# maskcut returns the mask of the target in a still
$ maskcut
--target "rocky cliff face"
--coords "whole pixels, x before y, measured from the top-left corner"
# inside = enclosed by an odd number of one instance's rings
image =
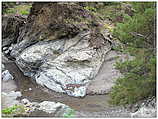
[[[103,63],[107,52],[111,50],[111,42],[109,37],[109,33],[107,29],[102,30],[102,26],[97,18],[96,18],[90,13],[82,7],[74,3],[73,4],[59,3],[44,3],[42,4],[36,3],[32,6],[30,15],[28,17],[25,25],[21,31],[17,39],[17,44],[12,45],[10,55],[16,59],[16,63],[19,67],[24,73],[26,75],[30,77],[34,80],[39,84],[53,90],[57,92],[62,92],[75,97],[81,96],[82,97],[86,95],[86,90],[89,83],[94,79]],[[104,92],[108,92],[110,87],[109,88]]]

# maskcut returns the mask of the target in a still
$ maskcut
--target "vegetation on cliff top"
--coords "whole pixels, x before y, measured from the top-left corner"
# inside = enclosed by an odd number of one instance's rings
[[[124,16],[124,22],[122,23],[118,23],[115,29],[113,34],[124,44],[124,48],[120,50],[123,51],[127,51],[136,58],[133,61],[119,62],[115,66],[124,74],[123,78],[118,79],[116,84],[113,88],[111,94],[111,98],[112,98],[110,102],[113,104],[120,105],[130,104],[135,103],[139,100],[146,98],[150,96],[156,96],[156,27],[156,3],[154,2],[140,2],[142,3],[132,2],[134,3],[130,3],[135,10],[134,16],[130,16],[126,14]]]
[[[27,4],[29,3],[25,4],[27,3],[23,4],[19,4],[14,2],[5,2],[1,5],[3,5],[2,9],[3,7],[2,14],[12,15],[16,15],[14,14],[19,15],[28,15],[30,13],[31,3]]]

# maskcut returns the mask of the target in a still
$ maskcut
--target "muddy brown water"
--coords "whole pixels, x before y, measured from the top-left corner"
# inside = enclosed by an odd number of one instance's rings
[[[110,106],[108,103],[109,97],[108,95],[88,95],[83,98],[79,98],[71,97],[65,94],[59,93],[54,92],[49,90],[49,89],[44,88],[38,85],[34,82],[28,77],[23,75],[23,74],[20,70],[16,65],[14,62],[9,63],[5,64],[6,67],[14,77],[15,83],[16,81],[17,89],[19,92],[20,90],[22,94],[22,98],[26,98],[30,100],[31,101],[41,102],[44,101],[49,101],[60,102],[65,104],[78,111],[84,111],[95,112],[102,111]],[[30,87],[33,90],[29,90]]]

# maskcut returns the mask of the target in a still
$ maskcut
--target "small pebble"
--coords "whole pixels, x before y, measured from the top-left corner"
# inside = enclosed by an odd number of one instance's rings
[[[7,50],[9,48],[7,47],[3,47],[3,51]]]
[[[21,102],[26,105],[26,104],[30,103],[29,100],[26,99],[22,99]]]
[[[7,50],[3,53],[8,54],[9,52],[9,50]]]

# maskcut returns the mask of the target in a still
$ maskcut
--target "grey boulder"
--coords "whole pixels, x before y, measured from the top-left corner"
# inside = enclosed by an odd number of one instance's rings
[[[55,103],[56,102],[44,101],[39,104],[39,108],[37,109],[44,111],[48,113],[54,113],[55,111],[61,109],[59,110],[64,109],[70,108],[68,106],[59,102]]]
[[[58,40],[54,41],[37,43],[29,47],[22,51],[18,57],[16,57],[16,62],[25,75],[32,77],[37,83],[48,88],[53,90],[53,91],[65,93],[71,96],[79,97],[81,96],[82,97],[86,95],[86,88],[88,84],[96,75],[102,64],[104,60],[105,55],[110,49],[111,48],[109,43],[108,42],[98,50],[97,50],[92,47],[90,47],[90,42],[88,42],[88,39],[90,39],[90,33],[88,32],[82,32],[75,37],[70,39],[62,40]]]
[[[2,80],[4,81],[13,80],[14,77],[12,76],[8,70],[6,70],[2,72]]]

